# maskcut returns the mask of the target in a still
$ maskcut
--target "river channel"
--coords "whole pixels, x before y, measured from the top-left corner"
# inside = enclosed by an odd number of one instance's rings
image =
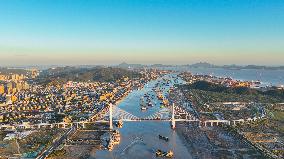
[[[174,153],[174,158],[191,158],[191,156],[187,149],[183,143],[181,138],[177,135],[176,131],[171,129],[169,122],[163,121],[130,121],[128,122],[124,122],[123,127],[119,129],[121,136],[121,140],[119,145],[116,145],[112,151],[102,150],[96,151],[95,156],[89,156],[91,157],[103,159],[113,158],[124,159],[134,159],[156,158],[155,153],[157,149],[161,149],[163,151],[167,151],[172,150]],[[160,102],[157,98],[155,93],[153,90],[156,84],[162,81],[161,77],[160,79],[154,80],[147,83],[143,89],[139,90],[132,91],[126,98],[117,105],[117,107],[140,118],[144,118],[150,116],[154,114],[162,109],[167,109],[160,107]],[[154,95],[153,96],[152,102],[154,106],[149,108],[146,112],[141,111],[140,100],[147,92],[150,96]],[[168,85],[162,84],[158,87],[163,91],[163,95],[167,96],[167,92],[174,83],[174,75],[168,75],[163,77],[171,81]],[[158,135],[168,136],[169,142],[159,139]]]

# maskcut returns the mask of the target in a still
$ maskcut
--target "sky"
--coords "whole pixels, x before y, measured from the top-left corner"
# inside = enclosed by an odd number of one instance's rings
[[[189,64],[204,61],[216,64],[237,64],[244,65],[248,64],[267,65],[284,65],[284,0],[278,0],[150,0],[0,0],[0,65],[44,65],[59,64],[63,65],[116,64],[123,62],[149,64],[157,63],[170,64]]]

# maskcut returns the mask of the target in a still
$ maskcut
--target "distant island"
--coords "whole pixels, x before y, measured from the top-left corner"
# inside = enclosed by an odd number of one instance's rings
[[[185,65],[183,66],[187,66],[191,68],[217,68],[230,69],[234,69],[238,70],[243,69],[256,69],[273,70],[280,70],[284,69],[284,66],[269,66],[253,65],[246,65],[244,66],[232,64],[233,65],[216,65],[205,62],[200,62],[198,63],[197,63],[189,65]]]
[[[159,67],[173,67],[173,65],[156,64],[149,65],[137,64],[129,64],[125,62],[124,62],[120,64],[116,67],[127,69],[131,69],[129,68],[135,69],[148,67],[152,68]]]
[[[284,70],[284,66],[271,66],[253,65],[246,65],[244,66],[232,64],[233,65],[217,65],[211,64],[207,62],[200,62],[192,64],[182,65],[174,65],[156,64],[149,65],[137,64],[129,64],[124,62],[120,64],[116,67],[123,68],[133,68],[133,69],[137,68],[141,68],[146,67],[144,68],[150,67],[148,68],[159,67],[175,67],[182,66],[180,67],[198,68],[215,68],[232,69],[236,70],[247,69],[255,69],[272,70]]]

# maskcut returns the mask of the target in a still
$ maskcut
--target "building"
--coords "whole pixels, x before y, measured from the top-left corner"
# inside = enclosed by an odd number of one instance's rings
[[[0,75],[0,79],[1,81],[5,81],[8,80],[8,79],[6,75]]]
[[[22,73],[21,75],[17,74],[12,74],[11,79],[14,81],[24,80],[25,78],[25,77]]]
[[[31,76],[32,78],[36,78],[39,74],[39,71],[36,69],[32,69],[31,72]]]
[[[0,84],[0,94],[4,94],[5,92],[5,85],[4,84]]]

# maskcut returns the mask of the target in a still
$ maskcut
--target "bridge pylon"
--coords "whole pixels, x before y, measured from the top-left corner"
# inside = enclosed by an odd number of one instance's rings
[[[110,103],[109,106],[109,129],[112,130],[113,129],[113,125],[112,112],[112,106],[113,108],[112,103]]]
[[[175,129],[176,126],[175,121],[175,111],[174,102],[172,105],[172,113],[171,124],[171,128],[174,129]]]

